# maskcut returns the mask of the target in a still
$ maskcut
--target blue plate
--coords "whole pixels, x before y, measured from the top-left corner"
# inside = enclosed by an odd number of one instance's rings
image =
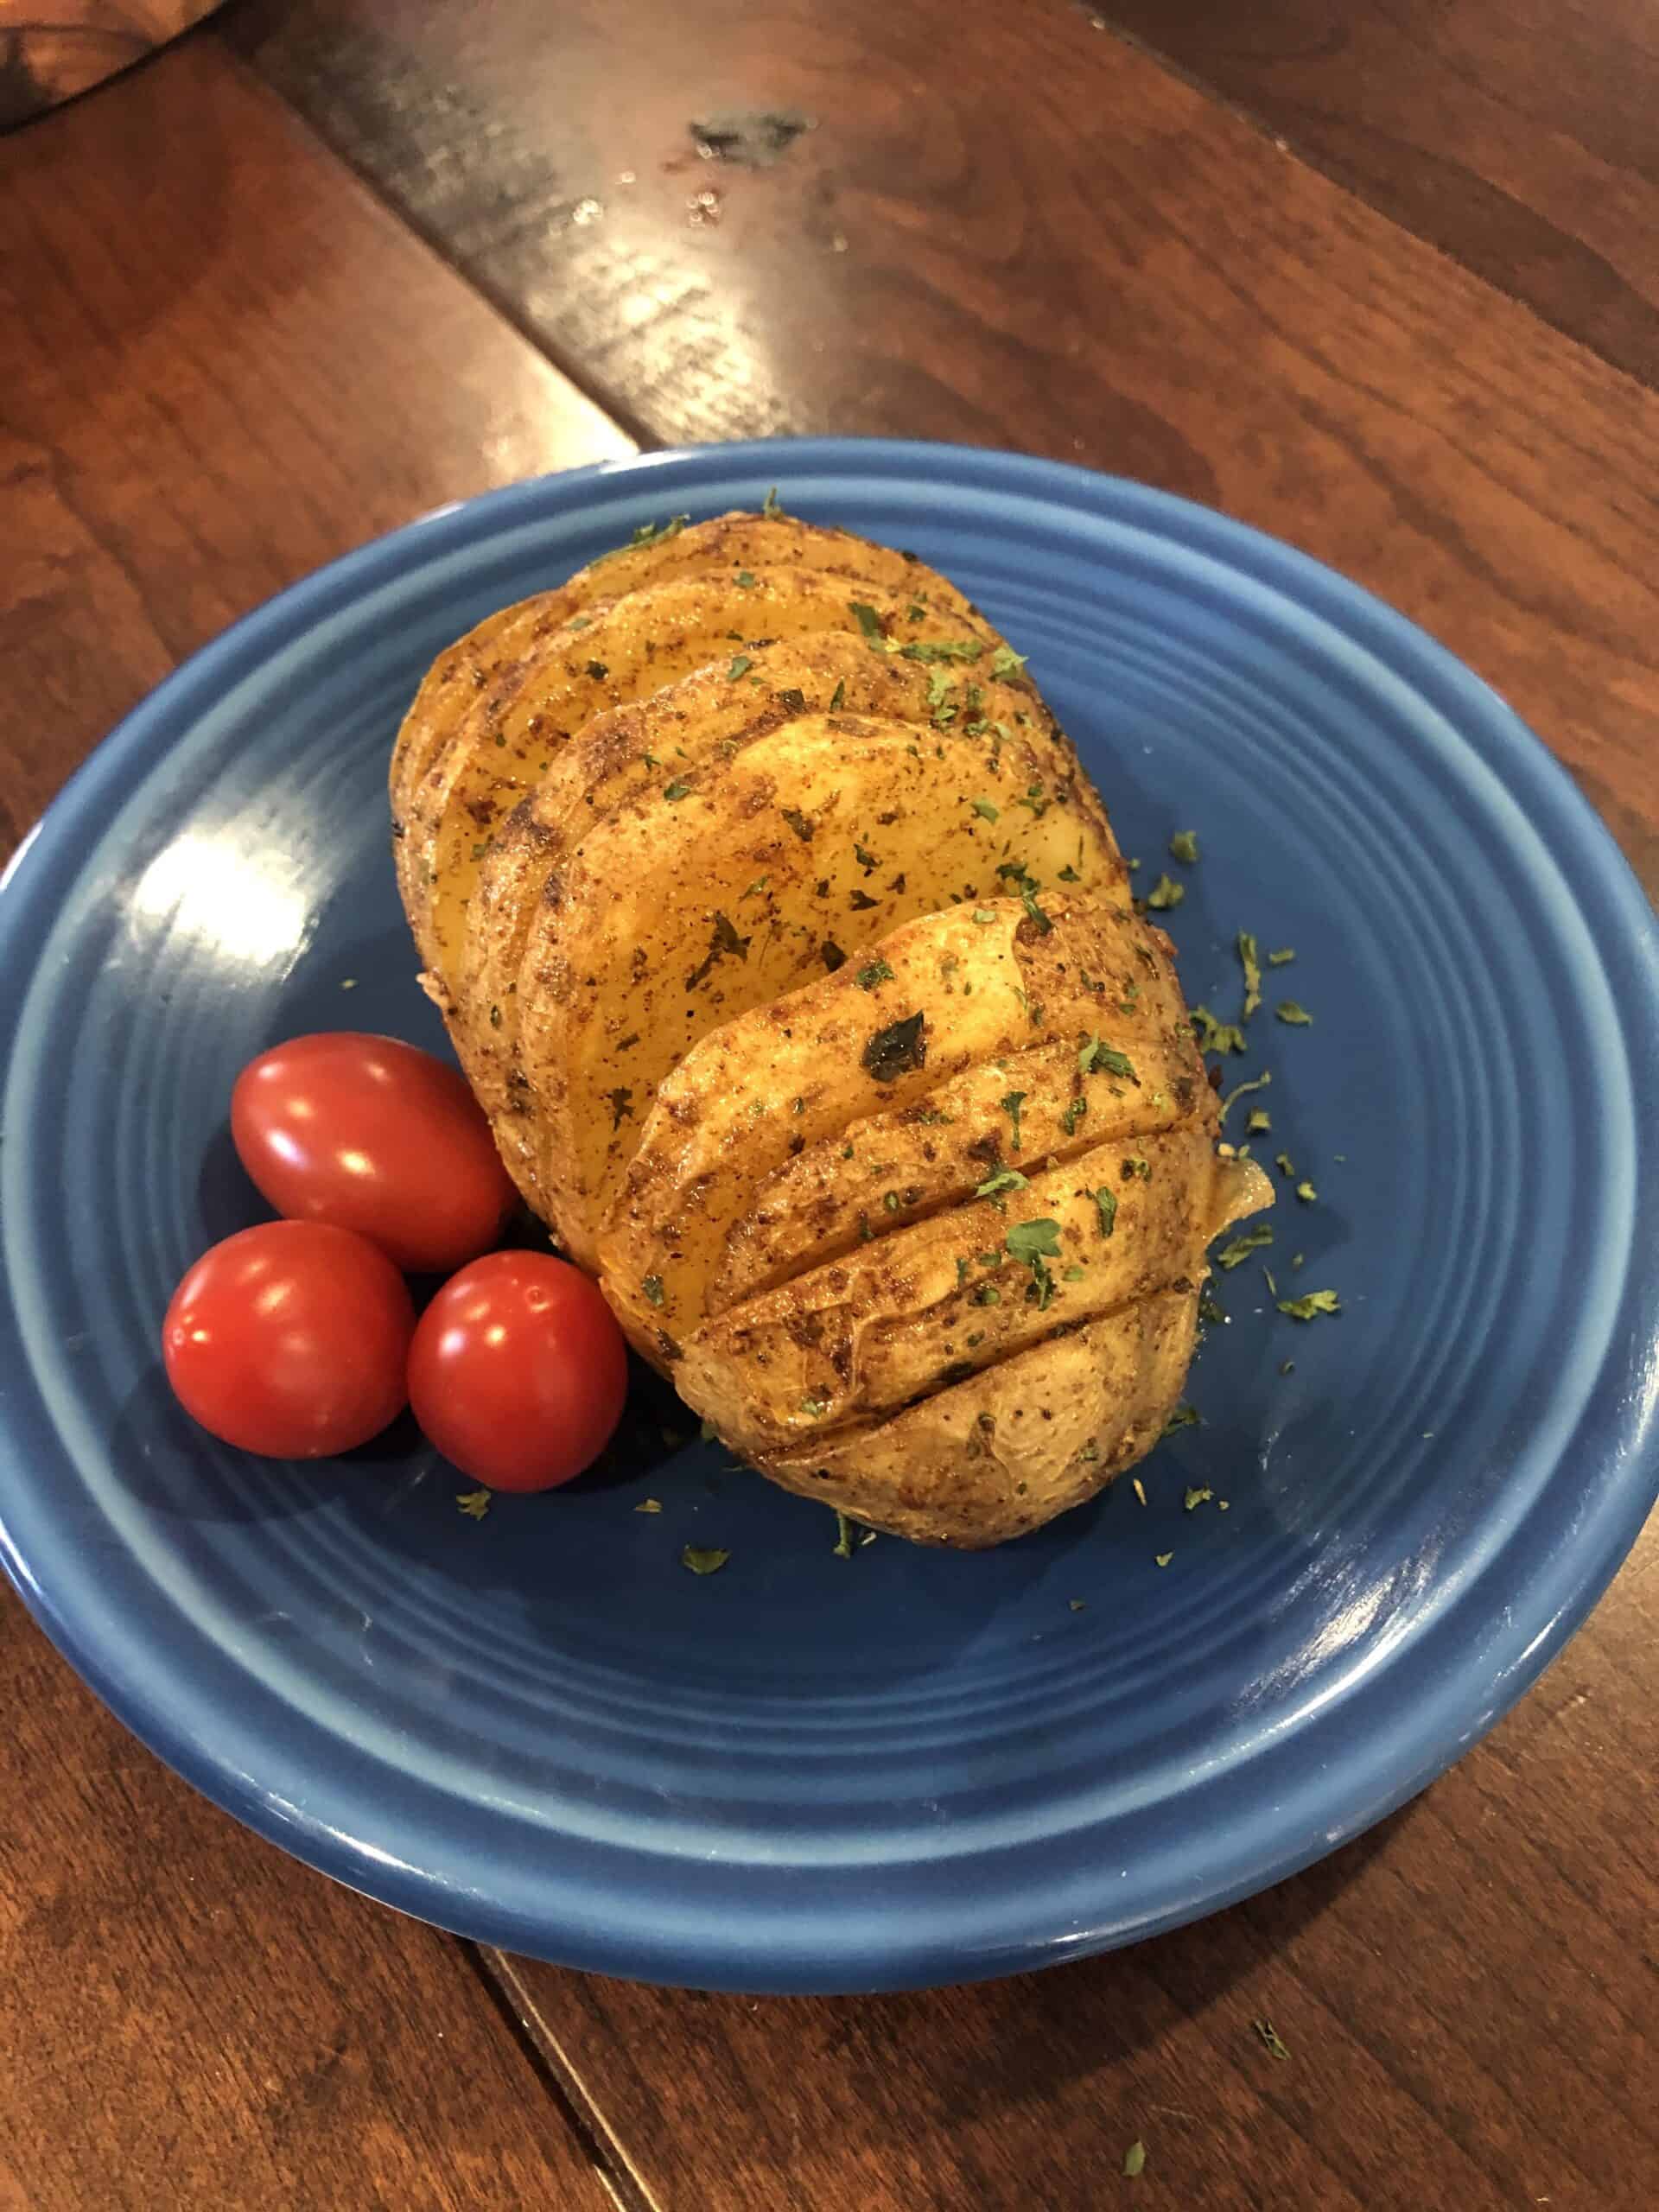
[[[245,620],[162,686],[77,775],[14,865],[0,899],[4,1149],[0,1152],[0,1548],[26,1599],[62,1650],[129,1725],[195,1785],[292,1853],[388,1903],[472,1936],[609,1974],[753,1991],[855,1991],[1001,1974],[1128,1942],[1252,1892],[1348,1839],[1425,1784],[1513,1703],[1582,1618],[1634,1539],[1656,1491],[1659,938],[1643,895],[1570,782],[1491,691],[1400,617],[1306,558],[1216,515],[1143,488],[1027,459],[940,447],[821,441],[671,454],[516,487],[443,512],[340,561]],[[1316,1204],[1281,1190],[1271,1249],[1215,1280],[1220,1306],[1190,1385],[1202,1414],[1111,1495],[1001,1552],[961,1557],[882,1541],[839,1559],[830,1517],[687,1440],[670,1406],[642,1406],[620,1472],[465,1518],[457,1477],[410,1436],[319,1466],[259,1462],[212,1445],[173,1408],[157,1369],[157,1323],[175,1280],[207,1242],[261,1214],[225,1134],[234,1073],[270,1042],[317,1027],[380,1027],[439,1048],[392,889],[383,775],[398,718],[430,657],[487,611],[554,582],[649,518],[757,505],[774,482],[792,511],[917,550],[964,587],[1022,649],[1107,798],[1126,849],[1185,887],[1172,924],[1190,997],[1237,1014],[1236,929],[1294,949],[1227,1077],[1272,1071],[1260,1103]],[[1342,1313],[1303,1323],[1278,1313],[1278,1298],[1334,1288]],[[726,1570],[699,1580],[677,1563],[684,1543],[729,1548]],[[1166,858],[1176,829],[1198,832],[1196,868]],[[1274,1019],[1287,995],[1313,1012],[1307,1028]]]

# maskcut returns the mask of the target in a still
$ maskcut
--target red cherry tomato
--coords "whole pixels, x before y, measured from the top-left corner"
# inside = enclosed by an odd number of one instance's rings
[[[393,1420],[406,1402],[407,1357],[416,1324],[412,1301],[401,1275],[385,1255],[361,1237],[324,1224],[275,1222],[247,1229],[214,1245],[186,1274],[168,1305],[162,1335],[168,1378],[184,1408],[211,1433],[239,1448],[272,1457],[308,1458],[343,1452],[367,1440]]]
[[[237,1151],[251,1179],[276,1211],[289,1218],[324,1222],[367,1236],[400,1268],[416,1272],[448,1272],[492,1247],[514,1201],[514,1190],[496,1152],[485,1117],[457,1071],[399,1040],[346,1031],[301,1037],[268,1051],[245,1068],[232,1095],[232,1131]]]
[[[615,1429],[626,1393],[626,1356],[621,1332],[594,1284],[572,1265],[546,1255],[512,1250],[493,1254],[462,1269],[438,1293],[421,1319],[410,1354],[409,1382],[411,1408],[428,1439],[465,1474],[498,1491],[534,1491],[564,1484],[592,1463]]]

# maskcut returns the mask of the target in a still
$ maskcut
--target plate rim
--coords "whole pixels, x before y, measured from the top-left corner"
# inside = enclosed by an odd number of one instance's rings
[[[251,665],[379,582],[422,568],[422,544],[462,551],[522,521],[581,512],[585,488],[613,478],[648,488],[661,477],[695,500],[700,474],[715,475],[725,499],[734,474],[752,465],[758,480],[807,474],[969,485],[978,471],[1054,505],[1110,505],[1113,519],[1149,523],[1160,537],[1268,563],[1268,583],[1340,627],[1378,633],[1404,656],[1413,685],[1427,676],[1464,711],[1449,717],[1462,737],[1474,721],[1537,798],[1540,830],[1586,920],[1585,868],[1616,928],[1597,940],[1612,982],[1616,956],[1636,994],[1621,994],[1633,1102],[1659,1071],[1659,920],[1609,831],[1560,762],[1491,686],[1408,617],[1290,542],[1159,487],[1038,456],[922,440],[810,437],[659,449],[524,480],[442,505],[315,569],[244,614],[186,659],[129,712],[72,774],[0,873],[0,944],[50,878],[75,879],[73,829],[107,793],[131,762],[152,762],[195,697],[219,696],[246,658]],[[1258,1855],[1233,1884],[1091,1942],[1053,1942],[992,1957],[919,1944],[912,1955],[865,1956],[854,1946],[814,1963],[793,1957],[779,1979],[735,1936],[716,1955],[652,1957],[637,1929],[560,1948],[558,1962],[589,1970],[718,1988],[830,1993],[915,1986],[1004,1974],[1148,1936],[1223,1908],[1297,1872],[1386,1816],[1447,1767],[1506,1714],[1586,1618],[1639,1534],[1659,1487],[1659,1362],[1650,1329],[1645,1392],[1629,1394],[1624,1460],[1605,1471],[1558,1599],[1471,1728],[1437,1731],[1351,1825]],[[180,1776],[257,1832],[335,1879],[456,1933],[550,1957],[545,1940],[481,1902],[465,1913],[417,1867],[405,1879],[370,1878],[373,1863],[352,1840],[297,1828],[210,1754],[178,1738],[158,1694],[114,1669],[86,1625],[65,1618],[15,1544],[0,1503],[0,1560],[44,1631],[119,1719]],[[16,1022],[35,978],[34,962],[0,971],[0,1098],[10,1071]],[[13,1391],[0,1384],[0,1459],[15,1449]],[[1634,1266],[1625,1279],[1612,1349],[1622,1342],[1637,1283]],[[0,1279],[0,1325],[13,1330],[10,1294]],[[1235,557],[1228,565],[1261,582],[1258,567]],[[1521,796],[1510,774],[1493,768],[1511,799]],[[1659,1312],[1659,1288],[1647,1289],[1645,1306]],[[1446,1634],[1459,1606],[1433,1629]]]

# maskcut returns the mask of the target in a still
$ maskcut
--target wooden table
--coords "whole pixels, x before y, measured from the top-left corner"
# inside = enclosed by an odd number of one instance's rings
[[[1652,891],[1659,886],[1659,22],[1647,0],[1201,0],[845,1],[665,0],[248,0],[102,91],[0,142],[0,836],[9,847],[116,716],[223,623],[315,564],[445,499],[649,442],[798,429],[906,432],[1006,444],[1122,470],[1214,502],[1336,563],[1411,613],[1502,689],[1579,776]],[[0,2208],[664,2209],[678,2212],[1089,2212],[1119,2201],[1184,2208],[1649,2208],[1659,2202],[1658,1535],[1651,1528],[1590,1624],[1516,1713],[1421,1800],[1316,1869],[1217,1918],[1125,1953],[1019,1982],[870,2001],[715,1999],[588,1980],[455,1942],[354,1897],[232,1826],[126,1738],[8,1598],[0,1611],[5,1794],[0,1831]],[[753,160],[702,158],[693,124]],[[1291,2051],[1275,2060],[1250,2024],[1266,2017]]]

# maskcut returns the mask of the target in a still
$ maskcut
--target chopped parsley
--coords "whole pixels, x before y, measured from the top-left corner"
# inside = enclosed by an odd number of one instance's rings
[[[1122,2172],[1128,2177],[1137,2177],[1144,2171],[1147,2152],[1143,2140],[1137,2139],[1126,2149],[1122,2164]],[[1166,1554],[1159,1561],[1160,1565],[1166,1563],[1169,1555]]]
[[[689,991],[698,988],[721,960],[731,955],[746,963],[750,938],[740,934],[723,910],[717,910],[714,918],[709,948],[702,961],[685,976],[685,987]]]
[[[854,1554],[853,1534],[854,1524],[842,1510],[836,1510],[837,1533],[836,1541],[833,1548],[834,1555],[850,1560]]]
[[[1248,1049],[1243,1031],[1237,1025],[1222,1024],[1206,1006],[1201,1003],[1192,1008],[1190,1018],[1202,1052],[1241,1054]]]
[[[1252,1110],[1247,1121],[1246,1126],[1247,1135],[1259,1135],[1270,1133],[1272,1125],[1270,1116],[1264,1109],[1257,1109]]]
[[[1185,886],[1174,880],[1166,874],[1160,874],[1156,884],[1147,894],[1145,902],[1147,908],[1155,911],[1165,911],[1179,906],[1185,896]]]
[[[1243,1262],[1254,1252],[1271,1245],[1274,1240],[1271,1224],[1262,1224],[1246,1232],[1223,1247],[1216,1255],[1217,1264],[1224,1270],[1230,1270]]]
[[[654,1307],[661,1307],[664,1301],[664,1287],[661,1276],[652,1274],[644,1278],[641,1287],[647,1302]]]
[[[599,556],[599,560],[609,559],[620,552],[669,539],[677,535],[690,522],[690,515],[683,513],[673,517],[661,524],[646,523],[635,529],[626,546],[611,549],[607,554]]]
[[[1086,1076],[1096,1069],[1139,1084],[1133,1064],[1124,1053],[1103,1043],[1098,1038],[1090,1035],[1078,1052],[1077,1066],[1079,1074]]]
[[[802,1414],[813,1420],[820,1419],[829,1408],[829,1402],[806,1397],[800,1402],[799,1409]]]
[[[1285,1000],[1275,1004],[1274,1012],[1279,1020],[1291,1026],[1313,1026],[1313,1017],[1300,1003],[1293,1000]]]
[[[489,1511],[493,1499],[493,1493],[486,1487],[473,1491],[456,1494],[455,1502],[461,1512],[477,1521],[481,1521]]]
[[[972,811],[995,824],[1000,818],[1000,810],[995,804],[988,798],[982,797],[972,800]]]
[[[1274,1155],[1274,1163],[1287,1179],[1294,1179],[1296,1173],[1293,1160],[1287,1153],[1282,1151]]]
[[[677,779],[664,787],[662,796],[666,801],[676,802],[687,796],[692,788],[690,784],[680,779]]]
[[[1269,967],[1278,967],[1293,963],[1297,956],[1293,947],[1269,951],[1267,957]]]
[[[861,1057],[861,1065],[878,1084],[893,1083],[903,1073],[921,1069],[925,1064],[925,1011],[919,1010],[874,1033],[868,1041]]]
[[[1068,1136],[1075,1133],[1078,1122],[1086,1116],[1088,1101],[1079,1094],[1070,1101],[1060,1118],[1060,1125],[1065,1134]]]
[[[1251,2027],[1271,2056],[1281,2062],[1289,2060],[1290,2052],[1270,2021],[1263,2017],[1251,2019]]]
[[[1238,1098],[1268,1087],[1272,1080],[1270,1071],[1266,1071],[1257,1078],[1242,1082],[1220,1102],[1218,1122],[1224,1124],[1229,1109]],[[1249,1125],[1253,1131],[1258,1128],[1258,1114],[1253,1112]],[[1260,1116],[1260,1127],[1268,1127],[1266,1116]]]
[[[785,820],[803,842],[811,842],[816,831],[816,823],[800,810],[785,806],[780,810]]]
[[[747,672],[753,664],[751,656],[740,654],[733,658],[728,669],[728,680],[736,681]]]
[[[995,1173],[976,1188],[975,1196],[1001,1205],[1003,1194],[1009,1191],[1027,1186],[1027,1179],[1016,1170],[1002,1169]]]
[[[1109,1186],[1100,1186],[1092,1194],[1099,1213],[1100,1235],[1104,1238],[1110,1237],[1114,1232],[1118,1204],[1117,1195]]]
[[[1295,1320],[1307,1322],[1320,1315],[1337,1315],[1342,1311],[1338,1294],[1329,1289],[1313,1292],[1298,1299],[1277,1301],[1278,1310]]]
[[[980,1285],[974,1294],[974,1302],[982,1306],[991,1306],[1001,1304],[1001,1293],[995,1285],[987,1282]]]
[[[731,1554],[728,1549],[695,1547],[688,1544],[683,1548],[680,1554],[681,1565],[693,1573],[702,1577],[719,1572],[728,1562]]]
[[[1186,1402],[1180,1402],[1175,1408],[1166,1421],[1161,1433],[1166,1437],[1183,1428],[1201,1425],[1201,1417],[1195,1408]]]
[[[1022,1091],[1011,1091],[999,1101],[1000,1107],[1009,1115],[1012,1124],[1011,1150],[1016,1154],[1021,1149],[1020,1126],[1020,1113],[1027,1094]]]
[[[859,988],[867,991],[874,990],[883,981],[893,980],[894,972],[884,958],[878,958],[858,971],[855,979]]]
[[[838,682],[830,701],[829,711],[833,713],[841,709],[845,697],[845,683],[843,678]]]
[[[660,1515],[663,1510],[661,1501],[654,1497],[646,1497],[632,1510],[637,1514],[645,1515]]]
[[[1295,1186],[1295,1195],[1300,1202],[1312,1204],[1317,1201],[1318,1192],[1311,1180],[1304,1179],[1298,1182]]]
[[[1046,1264],[1047,1258],[1059,1255],[1060,1224],[1051,1219],[1039,1219],[1014,1225],[1005,1239],[1005,1247],[1012,1257],[1031,1268],[1039,1311],[1046,1308],[1052,1295],[1052,1279]]]
[[[874,643],[886,644],[885,633],[880,617],[874,609],[865,603],[849,602],[849,609],[866,639]]]
[[[1211,1501],[1214,1497],[1213,1490],[1208,1486],[1195,1486],[1186,1488],[1184,1497],[1184,1509],[1190,1514],[1204,1503]]]
[[[978,661],[984,648],[977,639],[959,640],[913,641],[899,649],[902,658],[925,664]]]
[[[781,515],[784,512],[779,499],[777,486],[773,485],[769,490],[761,511],[763,515],[769,518]]]
[[[1244,977],[1244,995],[1242,1020],[1248,1021],[1262,1003],[1261,982],[1262,979],[1257,943],[1253,934],[1242,930],[1236,933],[1236,945]]]
[[[1195,831],[1184,830],[1174,833],[1170,838],[1168,850],[1173,859],[1185,865],[1195,865],[1199,860],[1198,839]]]
[[[995,679],[1003,680],[1018,675],[1025,669],[1029,657],[1017,653],[1010,647],[1005,645],[996,649],[990,664],[990,674]]]
[[[755,587],[757,580],[753,573],[746,569],[738,572],[735,577],[735,582],[740,588],[748,589]]]

